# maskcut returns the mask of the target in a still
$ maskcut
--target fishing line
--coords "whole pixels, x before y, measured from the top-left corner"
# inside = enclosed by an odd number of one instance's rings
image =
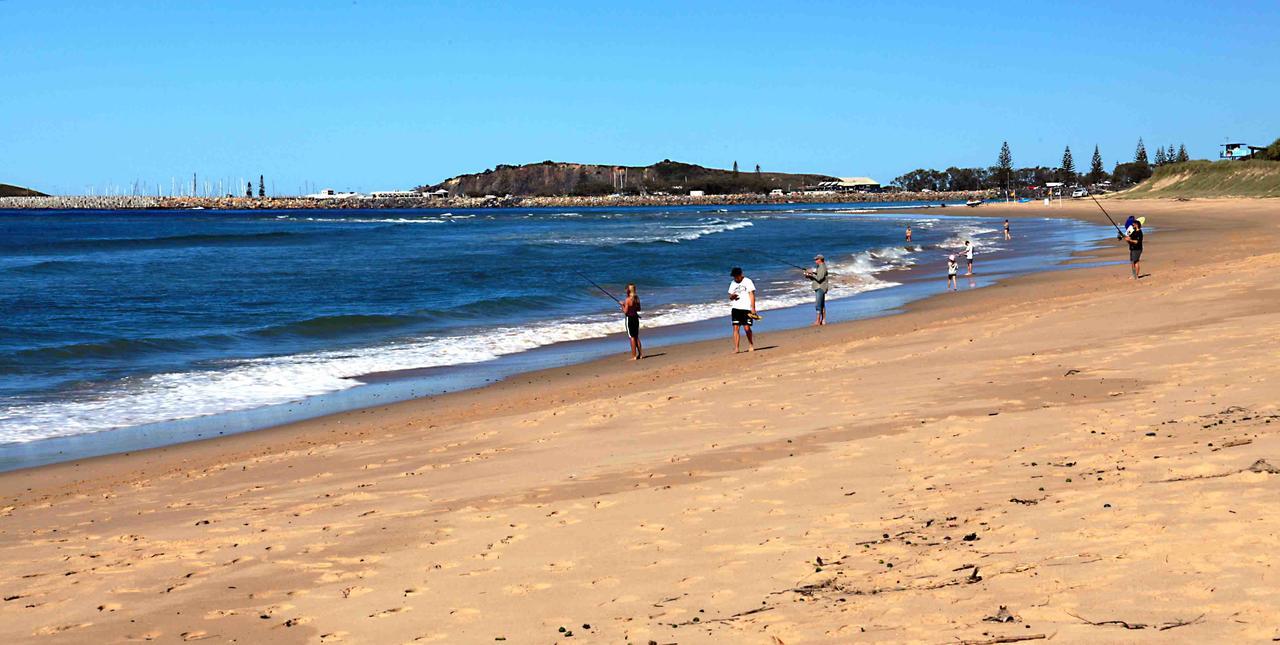
[[[620,305],[623,303],[619,300],[608,291],[592,280],[584,274],[576,270],[573,271],[573,272],[610,298]]]

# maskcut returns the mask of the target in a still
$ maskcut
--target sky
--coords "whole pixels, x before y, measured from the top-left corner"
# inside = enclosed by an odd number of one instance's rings
[[[644,165],[667,159],[701,164],[875,178],[884,183],[917,167],[994,165],[1002,141],[1009,141],[1016,166],[1058,165],[1068,144],[1080,169],[1098,145],[1107,167],[1131,159],[1139,136],[1148,146],[1185,144],[1193,157],[1214,157],[1226,138],[1262,146],[1280,136],[1280,10],[1271,2],[984,3],[916,2],[481,2],[306,1],[0,0],[0,181],[60,194],[163,188],[192,179],[229,182],[266,175],[268,192],[286,195],[325,187],[362,191],[405,189],[504,164],[556,161]]]

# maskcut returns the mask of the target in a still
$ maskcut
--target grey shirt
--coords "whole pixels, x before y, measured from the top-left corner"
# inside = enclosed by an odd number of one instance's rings
[[[813,281],[813,290],[827,292],[829,288],[828,279],[828,271],[825,262],[816,267],[813,272],[808,278]]]

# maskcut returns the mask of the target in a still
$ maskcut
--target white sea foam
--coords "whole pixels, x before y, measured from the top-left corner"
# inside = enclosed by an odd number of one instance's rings
[[[613,246],[623,244],[637,244],[661,242],[670,243],[677,243],[693,241],[706,236],[738,230],[754,226],[751,221],[743,220],[728,221],[716,218],[694,224],[680,225],[664,225],[649,233],[630,235],[623,234],[602,237],[594,235],[587,237],[561,237],[544,241],[555,244],[568,244],[598,246]]]
[[[623,331],[622,322],[614,313],[571,317],[527,326],[491,328],[464,335],[430,336],[373,347],[304,353],[285,356],[219,362],[213,369],[172,373],[127,379],[92,395],[71,400],[10,406],[0,410],[0,442],[24,442],[281,404],[360,385],[353,377],[379,372],[476,363],[554,343],[598,338]],[[897,285],[875,276],[881,271],[910,264],[913,257],[896,246],[854,254],[832,264],[830,300]],[[726,315],[726,307],[722,302],[662,306],[645,314],[644,325],[650,328],[694,322]],[[812,292],[805,282],[788,279],[762,289],[761,309],[765,311],[811,302]]]

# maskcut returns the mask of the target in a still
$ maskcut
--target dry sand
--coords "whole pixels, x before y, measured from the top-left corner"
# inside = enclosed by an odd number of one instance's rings
[[[1280,476],[1258,460],[1280,467],[1280,200],[1117,203],[1112,210],[1148,215],[1147,278],[1134,283],[1123,265],[1050,272],[921,302],[900,315],[812,330],[760,334],[767,351],[729,356],[729,341],[681,346],[637,364],[618,358],[524,377],[489,388],[342,415],[246,435],[0,475],[0,642],[218,641],[223,642],[682,642],[997,642],[1042,637],[1061,642],[1258,642],[1280,637]],[[983,215],[1098,217],[1092,203],[1052,209],[1029,205],[984,207]],[[1112,244],[1099,256],[1121,260],[1124,249]],[[987,622],[1005,605],[1014,622]]]

